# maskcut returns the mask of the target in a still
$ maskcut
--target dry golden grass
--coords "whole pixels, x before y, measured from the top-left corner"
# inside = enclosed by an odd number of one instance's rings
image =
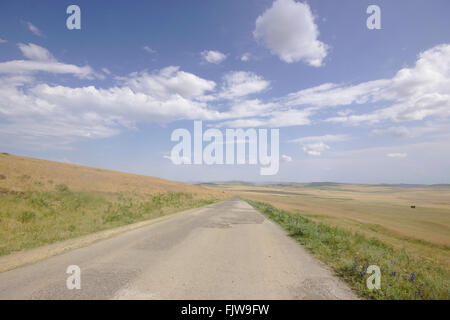
[[[336,274],[349,284],[361,297],[371,299],[412,300],[450,300],[450,272],[443,269],[441,265],[419,258],[413,257],[404,250],[395,247],[373,237],[366,237],[360,233],[350,232],[339,227],[331,226],[327,223],[317,222],[300,214],[278,209],[269,204],[255,201],[247,200],[251,205],[267,217],[277,223],[287,231],[289,235],[299,242],[311,253],[330,266]],[[368,278],[367,271],[370,265],[378,265],[381,275],[381,284],[377,290],[368,290],[367,283]]]
[[[208,197],[212,195],[219,196],[223,192],[209,188],[192,185],[153,177],[83,166],[31,158],[20,156],[0,154],[0,190],[23,191],[50,191],[54,190],[56,185],[63,184],[68,186],[71,191],[78,192],[125,193],[148,194],[152,194],[171,191],[172,192],[187,192]]]
[[[303,185],[279,186],[259,186],[236,184],[225,184],[216,186],[234,192],[244,198],[269,203],[278,208],[294,212],[298,211],[318,220],[353,231],[357,231],[384,241],[406,250],[420,258],[433,261],[450,271],[450,187],[441,186],[408,187],[386,186],[358,185],[345,184],[312,186],[307,184]],[[416,205],[415,209],[411,209],[410,205]]]
[[[55,162],[3,154],[0,154],[0,256],[14,252],[89,234],[144,220],[152,219],[183,210],[202,206],[225,198],[229,195],[221,190],[175,182],[157,178]]]

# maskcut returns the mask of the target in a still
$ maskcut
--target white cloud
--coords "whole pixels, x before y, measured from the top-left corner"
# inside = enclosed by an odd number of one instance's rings
[[[25,57],[31,60],[42,61],[54,61],[56,60],[50,52],[46,49],[42,47],[32,43],[30,43],[27,45],[19,42],[18,46],[22,53]]]
[[[403,158],[407,157],[407,153],[389,153],[388,152],[387,157],[394,158]]]
[[[353,86],[342,86],[331,83],[327,83],[314,87],[289,94],[284,100],[286,104],[291,106],[306,105],[319,108],[324,107],[332,107],[345,105],[349,105],[355,103],[361,104],[374,101],[382,88],[389,84],[389,80],[376,80]]]
[[[337,111],[337,114],[341,116],[346,116],[354,112],[352,111],[354,110],[348,109],[344,109],[346,110],[341,110]]]
[[[297,110],[293,109],[287,110],[281,110],[275,109],[264,113],[265,117],[263,118],[252,118],[232,120],[221,122],[216,125],[219,127],[242,128],[251,127],[271,127],[269,128],[296,126],[301,126],[310,124],[309,115],[310,117],[310,110]],[[229,118],[234,118],[234,116],[229,116]]]
[[[270,82],[255,74],[251,72],[239,71],[230,72],[225,75],[223,79],[224,83],[223,87],[222,92],[219,96],[226,99],[232,99],[260,92],[268,88],[270,84]]]
[[[249,53],[244,53],[241,57],[241,61],[242,61],[246,62],[250,60],[251,54]]]
[[[24,74],[38,72],[46,72],[58,74],[72,74],[77,76],[81,78],[89,78],[93,76],[93,70],[88,66],[79,67],[74,65],[66,64],[58,62],[30,61],[24,60],[14,60],[0,63],[0,73],[19,74]]]
[[[239,101],[231,105],[229,113],[233,115],[233,117],[240,118],[259,116],[269,116],[271,111],[276,109],[280,106],[275,103],[264,103],[258,99]]]
[[[317,107],[329,107],[356,104],[390,102],[388,107],[381,108],[369,113],[346,115],[339,115],[325,120],[331,122],[358,124],[363,122],[376,123],[387,120],[399,122],[422,120],[433,116],[447,119],[450,115],[450,44],[444,44],[432,48],[420,54],[414,67],[400,69],[393,78],[376,80],[349,86],[343,86],[335,84],[326,84],[297,92],[286,97],[285,103],[292,106],[305,105]]]
[[[9,42],[7,40],[0,38],[0,44],[3,43]]]
[[[321,153],[331,148],[329,146],[322,142],[317,142],[319,143],[315,143],[307,144],[303,145],[303,151],[309,155],[317,156],[321,156],[319,155],[323,154]]]
[[[406,127],[388,127],[390,128],[382,129],[373,129],[371,133],[376,136],[388,136],[396,138],[404,138],[413,137],[411,130]]]
[[[104,67],[103,69],[102,67],[102,70],[105,74],[110,75],[111,73],[111,72],[108,68]]]
[[[171,66],[163,69],[156,73],[150,74],[146,72],[137,73],[133,73],[124,79],[125,85],[131,88],[134,92],[147,94],[162,99],[166,99],[171,96],[178,95],[184,98],[194,98],[203,96],[206,92],[214,90],[217,84],[213,81],[206,80],[191,73],[180,71],[178,66]]]
[[[45,37],[45,35],[34,25],[30,22],[26,22],[28,28],[31,32],[37,36],[41,37]]]
[[[0,141],[15,141],[23,145],[37,145],[54,148],[66,147],[70,143],[80,139],[109,137],[117,134],[124,129],[133,129],[137,123],[148,122],[156,122],[161,123],[185,119],[220,120],[233,116],[213,109],[200,99],[205,93],[215,88],[215,83],[186,72],[180,71],[178,67],[168,67],[150,74],[146,72],[134,73],[118,80],[121,85],[103,89],[92,86],[72,87],[39,83],[30,76],[21,75],[29,63],[38,64],[29,69],[33,71],[39,70],[52,72],[56,62],[33,61],[24,61],[20,63],[12,61],[0,64],[0,72],[10,71],[10,75],[2,77],[0,73],[0,118],[5,121],[0,124]],[[16,65],[10,70],[5,70],[7,65]]]
[[[291,140],[288,142],[300,143],[304,152],[310,155],[319,156],[323,152],[330,149],[329,145],[325,144],[325,142],[341,142],[346,141],[351,138],[347,135],[340,134],[336,135],[327,134],[322,136],[313,136],[303,137]]]
[[[264,124],[266,123],[264,119],[260,119],[252,118],[247,119],[243,118],[245,119],[239,119],[221,122],[218,123],[214,126],[218,127],[239,128],[259,127],[263,127],[267,125]]]
[[[326,134],[328,135],[317,136],[313,136],[303,137],[291,140],[289,141],[292,142],[304,143],[319,142],[340,142],[349,140],[349,136],[344,134],[340,134],[336,135]]]
[[[39,145],[47,147],[66,147],[68,143],[87,138],[105,138],[120,133],[123,129],[134,129],[137,123],[153,122],[163,123],[181,120],[196,119],[217,121],[266,115],[266,119],[258,122],[267,126],[276,126],[278,121],[293,121],[295,114],[288,116],[278,111],[275,103],[265,103],[257,99],[247,100],[243,98],[247,95],[258,92],[268,87],[268,82],[252,73],[244,72],[229,73],[224,78],[224,85],[216,92],[216,83],[181,70],[175,65],[151,72],[135,72],[123,77],[116,77],[117,85],[107,88],[98,88],[92,85],[77,87],[49,84],[37,81],[33,76],[37,71],[56,73],[68,73],[81,77],[95,74],[88,66],[82,67],[60,63],[44,48],[31,44],[20,44],[19,48],[26,57],[34,60],[14,60],[0,63],[0,117],[5,120],[0,126],[0,136],[3,141],[20,141],[25,145]],[[219,111],[208,103],[212,101],[219,101],[231,97],[238,98],[229,103],[227,110]],[[103,67],[102,74],[110,74],[109,70]]]
[[[280,127],[297,126],[301,126],[310,124],[310,120],[309,117],[312,113],[308,110],[299,110],[291,109],[289,110],[285,110],[275,111],[271,113],[271,117],[265,121],[265,125],[271,127]]]
[[[260,16],[256,19],[256,27],[254,31],[254,37],[265,44],[273,54],[277,55],[282,61],[289,63],[303,61],[312,66],[318,67],[323,64],[323,60],[327,54],[328,46],[322,42],[318,40],[319,32],[317,25],[315,24],[314,17],[308,4],[294,1],[295,0],[278,0],[273,3],[272,7],[267,10]]]
[[[45,72],[59,74],[71,74],[81,78],[93,78],[95,74],[89,65],[81,67],[74,65],[66,64],[56,61],[49,51],[44,48],[31,43],[27,45],[18,44],[19,48],[26,57],[33,60],[15,60],[4,62],[0,62],[0,74],[4,73],[9,74],[30,74],[38,72]]]
[[[144,46],[143,49],[145,51],[151,54],[156,53],[156,50],[153,49],[148,46]]]
[[[87,112],[91,110],[96,113],[114,116],[117,119],[123,119],[133,122],[167,122],[185,119],[213,119],[220,118],[220,113],[214,110],[209,110],[204,102],[198,102],[183,96],[176,91],[180,89],[169,87],[161,90],[156,90],[159,88],[146,88],[146,91],[136,91],[127,85],[119,87],[114,87],[106,89],[99,89],[92,86],[77,88],[73,88],[61,86],[50,86],[46,84],[42,84],[36,86],[30,90],[30,94],[51,104],[79,112]],[[193,93],[185,93],[190,95]]]
[[[423,120],[430,117],[445,119],[450,116],[450,44],[442,44],[434,47],[421,53],[413,67],[404,68],[398,71],[393,78],[372,80],[354,85],[343,85],[331,83],[326,83],[290,94],[277,101],[282,104],[293,108],[306,107],[315,110],[323,108],[349,106],[349,105],[376,104],[373,111],[366,113],[357,113],[353,110],[347,109],[325,119],[324,121],[329,122],[352,124],[368,123],[375,124],[383,121],[402,122]]]
[[[371,134],[377,136],[387,136],[395,138],[414,138],[430,133],[435,133],[441,131],[445,131],[449,128],[447,123],[426,122],[424,126],[414,126],[410,127],[400,126],[389,127],[384,129],[375,129],[371,131]]]
[[[287,155],[282,154],[281,157],[281,159],[285,162],[292,162],[292,157],[291,157]]]
[[[422,53],[415,67],[404,69],[391,79],[384,79],[366,82],[354,86],[346,85],[326,84],[294,93],[282,98],[266,100],[249,96],[266,91],[270,86],[270,82],[252,72],[238,71],[226,73],[221,84],[181,70],[176,66],[170,66],[160,70],[135,72],[123,77],[116,77],[116,84],[110,87],[100,88],[90,85],[75,87],[40,82],[33,78],[38,71],[60,74],[71,74],[80,78],[91,78],[97,74],[88,66],[81,67],[59,62],[44,48],[30,44],[20,44],[19,48],[29,60],[14,60],[0,63],[0,118],[5,121],[0,124],[0,139],[12,141],[9,137],[14,136],[33,141],[59,139],[61,145],[85,138],[102,138],[117,134],[123,130],[136,128],[136,124],[148,122],[165,123],[180,120],[200,119],[213,122],[211,126],[224,127],[258,127],[262,128],[302,126],[311,124],[322,108],[362,103],[371,103],[392,100],[394,104],[367,114],[356,114],[357,109],[352,106],[353,112],[344,112],[339,115],[343,123],[360,123],[352,120],[354,116],[364,117],[371,122],[374,114],[389,115],[379,120],[406,121],[399,115],[393,116],[392,107],[404,104],[403,112],[414,105],[416,90],[422,94],[420,106],[426,110],[435,110],[433,105],[427,105],[427,99],[443,101],[449,97],[449,55],[445,56],[446,46],[439,46]],[[430,123],[423,126],[384,126],[380,128],[372,128],[372,135],[393,135],[415,137],[427,133],[448,130],[445,122],[435,131],[436,123]],[[323,136],[302,137],[291,141],[300,144],[305,152],[312,155],[320,155],[330,147],[331,143],[349,140],[347,135],[321,135]],[[444,104],[447,108],[438,108],[439,112],[428,115],[436,115],[443,119],[448,112],[448,104]],[[415,81],[406,81],[415,89],[411,92],[404,82],[412,77]],[[108,74],[109,69],[103,69],[101,74]],[[424,77],[423,81],[416,80],[420,75]]]
[[[227,57],[226,55],[218,51],[212,50],[206,50],[202,52],[201,51],[202,58],[207,62],[211,63],[218,64],[224,61]]]

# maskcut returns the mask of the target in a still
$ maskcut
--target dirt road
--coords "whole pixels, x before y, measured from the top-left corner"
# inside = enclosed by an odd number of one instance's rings
[[[355,295],[321,263],[309,255],[304,248],[287,236],[282,229],[241,200],[233,199],[214,204],[164,221],[127,232],[80,249],[75,250],[0,274],[0,299],[355,299]],[[78,265],[81,270],[81,290],[66,288],[66,270],[69,265]]]

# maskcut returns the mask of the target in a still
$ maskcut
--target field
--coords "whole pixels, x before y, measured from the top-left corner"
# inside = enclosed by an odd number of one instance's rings
[[[273,185],[257,185],[241,183],[215,184],[215,186],[233,192],[244,199],[252,200],[269,204],[277,208],[293,214],[297,214],[315,223],[321,223],[325,227],[337,227],[344,232],[379,241],[396,252],[400,252],[417,263],[409,266],[409,270],[403,270],[404,275],[417,274],[421,269],[424,273],[423,265],[431,266],[429,271],[434,280],[444,280],[447,285],[450,278],[450,186],[379,186],[324,183]],[[319,256],[321,259],[330,264],[326,255]],[[448,298],[448,286],[445,293]]]
[[[0,154],[0,255],[44,245],[135,222],[149,219],[186,209],[205,205],[226,197],[226,193],[208,188],[164,180],[156,178],[87,167],[4,154]]]

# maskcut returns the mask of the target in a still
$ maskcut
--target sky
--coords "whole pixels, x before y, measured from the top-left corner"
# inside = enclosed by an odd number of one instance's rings
[[[392,1],[322,0],[296,1],[292,0],[128,1],[18,1],[0,1],[0,152],[155,176],[178,181],[199,182],[240,180],[259,182],[297,182],[328,181],[358,183],[386,183],[435,184],[450,183],[450,2],[446,0],[406,0]],[[175,129],[184,128],[193,133],[194,120],[202,120],[204,129],[258,128],[279,129],[280,166],[276,175],[261,176],[259,165],[173,164],[170,153],[176,142],[170,140]],[[66,8],[74,3],[80,7],[81,29],[68,29]],[[368,29],[366,22],[370,15],[366,11],[371,4],[380,7],[381,29]]]

